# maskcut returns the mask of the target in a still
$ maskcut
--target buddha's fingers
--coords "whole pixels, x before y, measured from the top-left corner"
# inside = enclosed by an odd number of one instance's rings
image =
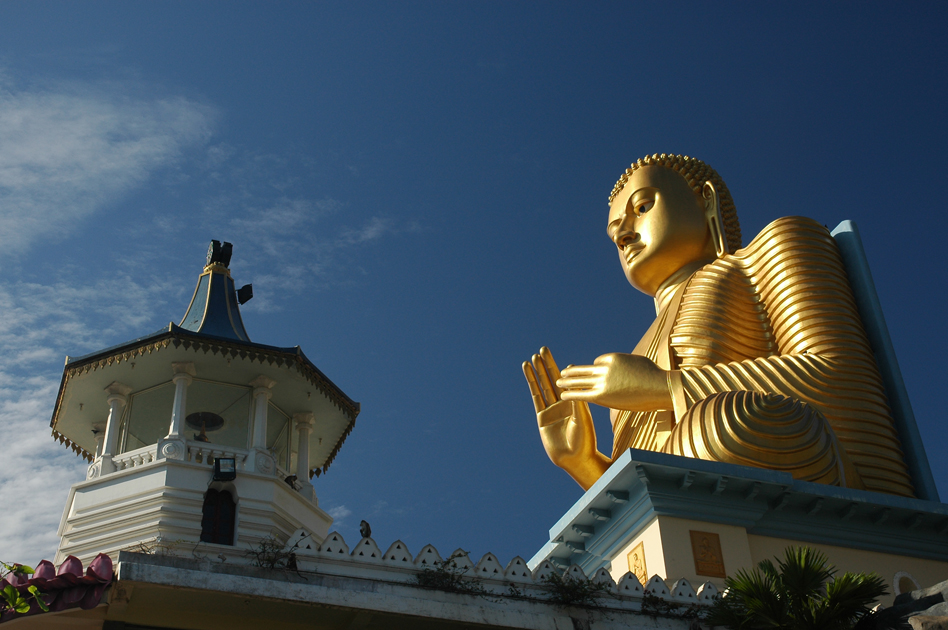
[[[601,395],[599,391],[595,389],[564,389],[562,396],[563,401],[574,401],[591,402],[596,403]]]
[[[586,374],[601,374],[606,368],[604,366],[596,365],[570,365],[562,371],[562,376],[567,377]]]
[[[533,366],[536,372],[538,382],[544,398],[549,405],[559,400],[557,394],[558,390],[555,390],[545,366],[542,357],[538,354],[534,354],[532,358]]]
[[[598,365],[581,365],[577,366],[570,366],[563,370],[561,378],[558,381],[557,386],[564,390],[567,386],[565,383],[572,381],[570,379],[585,378],[600,378],[608,373],[609,367]]]
[[[560,371],[555,361],[549,348],[544,346],[540,350],[539,354],[547,370],[553,389],[555,395],[559,398],[561,392],[555,383],[562,377]]]
[[[564,393],[575,390],[586,390],[598,387],[602,385],[602,379],[598,376],[590,375],[588,376],[575,376],[569,377],[565,376],[558,381],[558,385]]]
[[[528,384],[529,389],[530,389],[535,409],[538,414],[546,408],[546,405],[542,397],[533,368],[529,362],[523,362],[522,368]]]

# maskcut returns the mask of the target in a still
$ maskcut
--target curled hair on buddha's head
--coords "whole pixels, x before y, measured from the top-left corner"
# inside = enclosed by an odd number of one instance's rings
[[[707,164],[697,159],[682,155],[662,154],[654,154],[637,160],[620,176],[609,197],[610,204],[624,187],[633,173],[637,170],[646,166],[661,166],[678,172],[701,199],[704,183],[710,181],[716,190],[729,251],[733,253],[740,248],[742,244],[740,227],[734,202],[726,185],[718,173]]]

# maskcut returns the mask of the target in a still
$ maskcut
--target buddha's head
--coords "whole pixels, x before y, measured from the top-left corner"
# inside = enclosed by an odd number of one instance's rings
[[[717,257],[736,251],[741,245],[740,228],[733,201],[724,182],[712,168],[699,160],[679,155],[656,154],[638,160],[620,177],[610,196],[610,210],[607,232],[617,247],[626,277],[636,289],[655,296],[664,283],[680,271],[713,261]]]

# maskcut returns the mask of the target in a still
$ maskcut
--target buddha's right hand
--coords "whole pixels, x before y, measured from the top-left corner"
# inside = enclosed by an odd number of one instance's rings
[[[532,364],[524,361],[523,370],[534,401],[541,440],[551,461],[571,475],[584,489],[588,489],[612,462],[598,451],[594,425],[588,404],[580,401],[563,401],[560,396],[561,392],[555,384],[560,377],[560,372],[548,348],[543,347],[538,354],[533,355]]]

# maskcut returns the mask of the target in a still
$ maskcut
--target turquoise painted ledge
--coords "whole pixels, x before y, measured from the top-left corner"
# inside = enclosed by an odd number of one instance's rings
[[[948,504],[793,480],[789,474],[744,466],[705,461],[632,448],[620,456],[604,475],[582,496],[550,530],[550,540],[528,563],[531,569],[547,559],[559,566],[580,565],[588,576],[600,568],[634,539],[638,532],[656,517],[664,515],[745,527],[748,533],[936,560],[948,561]]]

